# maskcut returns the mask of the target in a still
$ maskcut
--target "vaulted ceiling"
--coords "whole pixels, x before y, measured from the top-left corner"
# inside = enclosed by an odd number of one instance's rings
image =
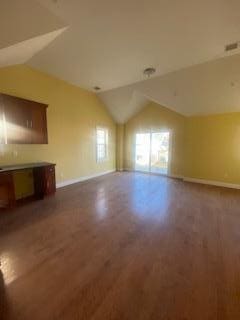
[[[221,113],[236,112],[240,112],[240,54],[230,56],[208,62],[176,71],[144,81],[139,82],[119,88],[100,93],[99,95],[119,123],[124,123],[140,109],[146,104],[148,100],[156,102],[172,110],[187,116]],[[138,100],[132,98],[136,95],[138,96]]]
[[[5,66],[24,63],[28,61],[38,52],[42,50],[45,47],[64,31],[66,30],[66,24],[44,7],[31,0],[1,0],[0,5],[0,67]]]
[[[0,6],[0,66],[17,63],[24,63],[91,91],[95,85],[101,88],[99,95],[117,122],[125,122],[150,100],[154,101],[180,113],[187,115],[240,111],[240,54],[238,50],[233,51],[234,55],[227,55],[224,51],[225,45],[240,40],[240,2],[236,0],[170,0],[123,0],[119,1],[107,0],[35,0],[2,0]],[[142,71],[149,66],[156,68],[156,74],[151,78],[146,80]]]

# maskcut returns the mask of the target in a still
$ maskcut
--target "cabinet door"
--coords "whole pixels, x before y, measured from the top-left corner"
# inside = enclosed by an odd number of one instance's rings
[[[45,194],[48,195],[55,193],[56,189],[55,171],[55,166],[49,166],[45,168]]]
[[[29,101],[27,100],[17,98],[12,96],[2,95],[2,97],[4,112],[6,136],[6,144],[18,144],[31,143],[31,136],[30,119],[31,117],[29,105]]]
[[[4,128],[4,113],[3,102],[1,94],[0,97],[0,144],[4,144],[6,141],[5,133]]]
[[[31,143],[36,144],[47,144],[48,142],[47,127],[47,123],[46,110],[47,106],[46,105],[34,102],[31,102],[31,121],[32,139]]]
[[[12,173],[0,173],[0,208],[6,207],[10,208],[14,207],[16,201],[15,198],[15,194],[13,177]]]

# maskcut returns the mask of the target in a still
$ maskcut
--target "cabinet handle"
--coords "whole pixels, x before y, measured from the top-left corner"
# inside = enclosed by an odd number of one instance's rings
[[[26,120],[26,124],[28,128],[33,128],[33,121],[32,120],[28,121],[30,120]]]

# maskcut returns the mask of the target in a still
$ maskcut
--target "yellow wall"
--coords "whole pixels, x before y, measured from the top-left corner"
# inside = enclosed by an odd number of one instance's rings
[[[125,158],[124,165],[126,169],[134,169],[134,151],[135,137],[136,133],[149,131],[152,130],[160,130],[164,129],[171,130],[172,134],[172,138],[171,151],[172,156],[170,168],[170,175],[183,175],[184,147],[184,131],[185,117],[179,114],[152,102],[150,103],[144,108],[135,116],[128,121],[125,126]]]
[[[92,93],[74,86],[26,66],[21,65],[0,69],[0,92],[13,95],[20,97],[45,103],[49,105],[47,112],[49,145],[0,145],[0,165],[30,162],[45,161],[56,163],[56,175],[57,183],[68,180],[96,174],[101,172],[115,169],[115,135],[116,127],[114,122],[105,108],[96,95]],[[108,162],[96,163],[95,129],[97,125],[109,128],[109,158]]]
[[[116,137],[117,151],[117,170],[122,171],[124,168],[124,152],[125,134],[125,125],[123,124],[117,124],[117,133]]]
[[[197,117],[191,117],[187,118],[187,122],[185,136],[186,147],[185,162],[185,176],[193,178],[217,181],[223,182],[240,184],[240,113],[232,113],[230,114],[226,114]]]
[[[164,129],[168,129],[172,130],[172,154],[170,174],[184,177],[236,184],[240,184],[240,113],[236,113],[196,117],[185,117],[178,114],[155,103],[150,103],[135,116],[126,123],[125,128],[125,148],[124,167],[127,169],[134,169],[134,154],[135,134],[138,132],[144,132],[152,130]]]
[[[9,94],[49,104],[48,114],[49,145],[0,145],[0,165],[39,161],[47,161],[56,163],[57,183],[85,176],[93,175],[101,172],[115,169],[115,153],[117,149],[117,169],[134,169],[134,146],[136,133],[152,130],[170,129],[172,133],[172,154],[170,174],[175,175],[180,175],[193,178],[240,184],[240,113],[195,117],[185,117],[155,103],[150,103],[124,125],[116,125],[107,111],[96,95],[33,69],[26,66],[16,66],[0,69],[0,92]],[[109,161],[101,163],[96,163],[95,129],[97,125],[108,127],[110,132],[109,147]],[[32,187],[31,172],[27,172],[25,176],[15,175],[15,181],[18,198],[26,195]]]

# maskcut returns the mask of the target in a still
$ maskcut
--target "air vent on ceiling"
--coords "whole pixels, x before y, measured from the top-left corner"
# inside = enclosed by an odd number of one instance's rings
[[[239,42],[235,42],[235,43],[228,44],[225,46],[225,50],[226,52],[238,49],[239,47]]]

